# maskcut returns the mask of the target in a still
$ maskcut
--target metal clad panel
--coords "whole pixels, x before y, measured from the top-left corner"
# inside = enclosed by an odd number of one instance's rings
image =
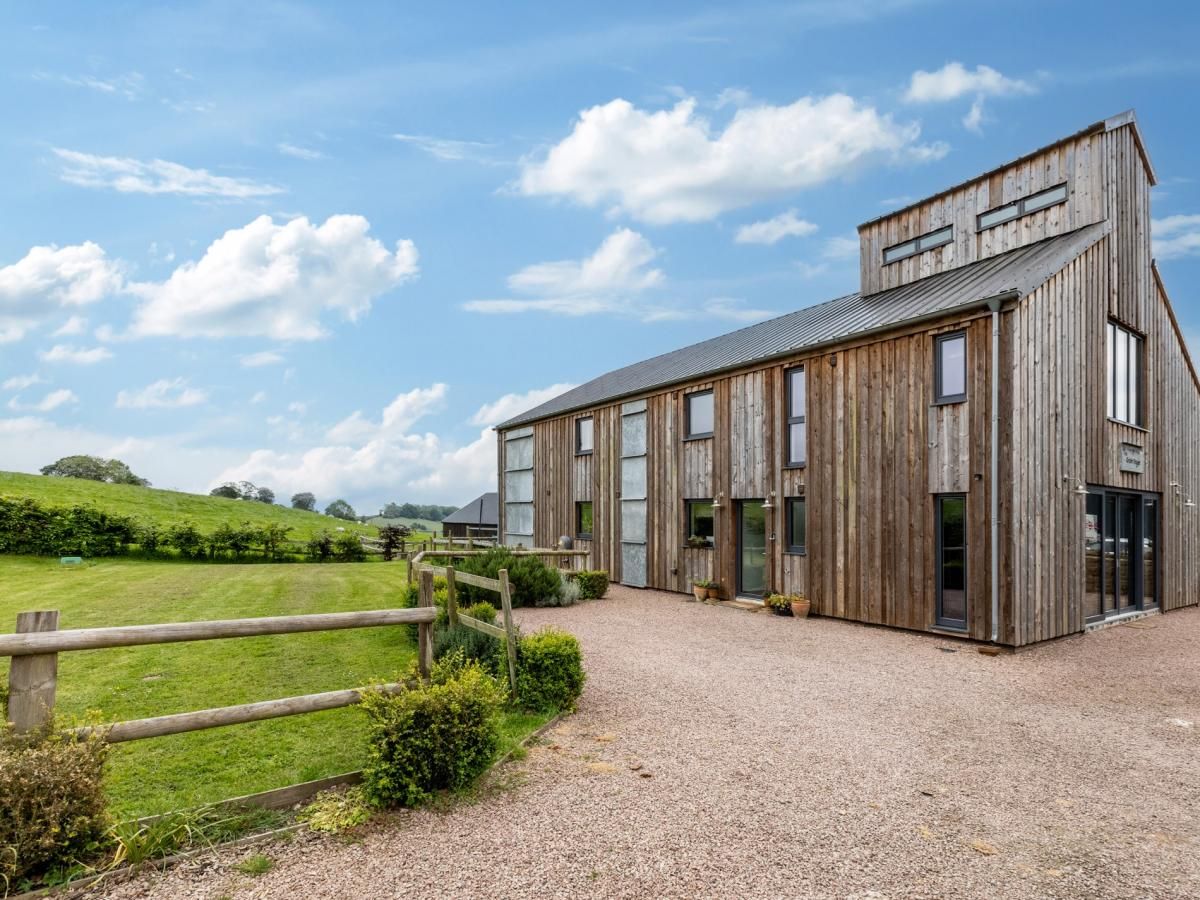
[[[534,474],[532,470],[510,471],[505,474],[505,497],[507,503],[533,503],[533,492]]]
[[[647,503],[642,500],[628,501],[622,500],[622,539],[627,542],[644,544],[647,540]]]
[[[645,415],[627,415],[622,418],[622,452],[625,457],[640,456],[646,454],[647,440],[647,423]]]
[[[508,472],[523,469],[533,469],[533,438],[529,437],[510,441],[506,445],[506,464]]]
[[[634,500],[643,500],[647,497],[646,482],[646,460],[644,456],[628,458],[622,461],[621,482],[621,495],[623,499]]]
[[[647,582],[647,434],[647,416],[645,401],[628,404],[622,418],[621,471],[621,497],[622,583],[643,588]]]
[[[533,535],[533,504],[523,503],[506,504],[506,518],[507,530],[513,533],[529,536]]]
[[[622,552],[622,569],[623,583],[630,586],[641,587],[646,587],[647,556],[645,544],[623,543],[621,548]]]

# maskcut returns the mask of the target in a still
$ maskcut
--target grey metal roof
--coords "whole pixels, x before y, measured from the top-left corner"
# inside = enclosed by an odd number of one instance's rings
[[[482,495],[443,519],[441,523],[498,526],[498,492],[489,492]]]
[[[1026,296],[1093,244],[1108,230],[1105,222],[1096,224],[872,295],[851,294],[759,323],[601,375],[497,426],[506,429],[727,370],[843,340],[856,335],[893,328],[1005,295]]]

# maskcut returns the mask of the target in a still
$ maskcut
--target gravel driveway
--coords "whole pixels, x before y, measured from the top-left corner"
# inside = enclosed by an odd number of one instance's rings
[[[578,713],[555,728],[524,760],[498,769],[479,801],[450,809],[395,813],[357,840],[308,836],[264,848],[276,867],[258,879],[235,873],[231,866],[251,851],[235,851],[107,889],[111,897],[495,897],[1172,897],[1200,896],[1200,736],[1200,610],[1190,609],[992,659],[967,644],[823,619],[801,621],[686,602],[679,596],[614,587],[607,599],[567,609],[521,611],[525,629],[552,622],[580,636],[590,679]]]

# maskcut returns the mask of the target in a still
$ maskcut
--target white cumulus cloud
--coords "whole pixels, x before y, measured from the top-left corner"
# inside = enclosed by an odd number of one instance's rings
[[[1200,215],[1192,214],[1179,214],[1152,220],[1151,229],[1154,256],[1161,260],[1175,259],[1190,256],[1200,255]]]
[[[652,224],[709,221],[726,211],[820,185],[859,169],[873,160],[938,158],[946,148],[918,146],[919,126],[902,124],[845,94],[835,94],[824,98],[803,97],[788,105],[746,104],[720,129],[697,112],[697,101],[688,97],[670,109],[647,111],[621,98],[582,111],[570,134],[541,157],[526,159],[515,189],[526,195],[568,198],[587,206],[603,206]]]
[[[198,197],[213,197],[231,199],[245,199],[269,196],[284,193],[284,188],[243,178],[216,175],[204,169],[191,168],[181,164],[160,159],[142,160],[125,157],[108,157],[55,147],[53,152],[62,161],[61,180],[80,186],[115,190],[124,193],[165,194]]]
[[[39,356],[43,361],[57,363],[57,362],[79,365],[92,365],[110,359],[113,354],[105,347],[87,348],[61,344],[53,346],[50,350],[40,352]]]
[[[995,69],[985,65],[977,65],[974,70],[966,68],[960,61],[946,63],[942,68],[932,72],[919,70],[912,74],[908,88],[904,96],[906,101],[913,103],[945,102],[969,95],[982,96],[1002,96],[1033,93],[1036,89],[1030,82],[1005,76]]]
[[[735,238],[736,243],[773,245],[786,237],[801,237],[810,235],[818,231],[818,225],[798,218],[797,211],[793,209],[767,220],[750,223],[738,228]]]
[[[21,401],[19,396],[11,399],[8,404],[9,409],[20,411],[28,411],[49,412],[67,404],[78,403],[79,399],[75,393],[68,389],[58,389],[48,393],[38,402],[26,404]]]
[[[35,246],[19,261],[0,268],[0,343],[19,340],[33,327],[63,311],[97,302],[121,289],[123,282],[123,268],[118,262],[108,259],[103,249],[95,243],[86,242],[79,245],[64,246]]]
[[[134,335],[169,335],[188,337],[260,336],[283,340],[313,340],[327,334],[321,320],[325,312],[353,322],[370,309],[374,299],[417,275],[419,254],[410,240],[397,241],[394,253],[369,234],[369,221],[358,215],[334,215],[318,226],[302,216],[279,225],[265,214],[243,227],[230,230],[211,244],[200,260],[181,264],[166,281],[131,284],[129,290],[143,299],[134,316]]]
[[[558,383],[545,388],[536,389],[523,393],[509,393],[488,404],[481,406],[469,421],[473,425],[491,427],[538,406],[547,401],[576,387],[574,383]]]
[[[279,364],[285,361],[285,357],[281,354],[275,351],[261,351],[240,356],[240,363],[243,367],[254,368]]]
[[[28,374],[9,377],[0,386],[5,390],[23,390],[27,388],[44,382],[43,378],[36,374]]]
[[[120,408],[138,409],[161,408],[180,408],[198,405],[207,401],[208,396],[205,391],[189,387],[186,379],[179,377],[172,379],[160,379],[138,390],[121,390],[116,396],[116,406]]]

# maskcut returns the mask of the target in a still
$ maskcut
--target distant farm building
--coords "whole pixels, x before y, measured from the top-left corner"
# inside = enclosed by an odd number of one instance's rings
[[[499,503],[497,492],[489,492],[481,495],[463,507],[443,519],[443,536],[450,538],[476,538],[493,539],[497,536]]]

